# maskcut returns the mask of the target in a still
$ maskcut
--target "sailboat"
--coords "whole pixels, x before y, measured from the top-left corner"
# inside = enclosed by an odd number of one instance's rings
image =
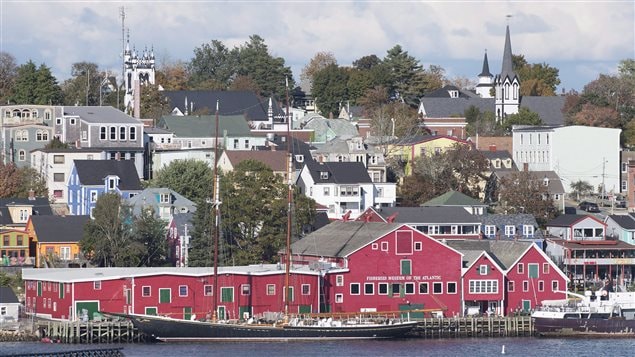
[[[135,327],[149,336],[161,341],[210,341],[219,340],[226,341],[323,340],[399,338],[404,337],[417,325],[416,321],[401,318],[401,314],[370,315],[366,313],[324,316],[291,317],[289,313],[289,297],[284,299],[283,320],[272,324],[257,324],[252,317],[243,323],[221,321],[217,319],[216,312],[218,306],[216,290],[213,294],[212,317],[209,321],[189,320],[151,315],[110,313],[114,315],[125,317],[131,320]],[[293,174],[293,156],[291,150],[291,126],[289,113],[288,82],[287,80],[287,140],[288,170],[287,174],[288,188],[288,204],[286,242],[284,259],[285,269],[284,292],[290,292],[291,242],[292,226]],[[219,180],[217,175],[218,157],[218,145],[216,145],[214,175],[214,204],[215,226],[213,235],[214,241],[214,289],[218,288],[218,248],[220,215]],[[218,142],[218,105],[217,101],[216,114],[216,142]]]

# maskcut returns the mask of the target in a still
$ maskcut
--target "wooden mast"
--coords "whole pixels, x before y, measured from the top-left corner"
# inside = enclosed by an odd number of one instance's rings
[[[221,290],[218,289],[218,257],[220,214],[220,206],[221,202],[219,198],[220,188],[217,165],[218,167],[219,125],[219,102],[218,99],[216,104],[215,125],[214,159],[213,176],[213,196],[212,207],[214,211],[213,243],[214,244],[213,259],[213,292],[212,319],[215,323],[217,319],[218,296],[217,292]]]
[[[287,198],[288,202],[287,221],[286,243],[285,258],[285,282],[284,311],[285,321],[288,321],[289,311],[289,301],[291,296],[290,291],[290,276],[291,254],[292,217],[293,183],[292,175],[293,169],[292,151],[291,148],[292,143],[290,134],[291,130],[289,111],[289,97],[288,78],[285,76],[286,90],[286,109],[287,131],[287,145],[288,167],[287,173],[288,189],[288,193]]]

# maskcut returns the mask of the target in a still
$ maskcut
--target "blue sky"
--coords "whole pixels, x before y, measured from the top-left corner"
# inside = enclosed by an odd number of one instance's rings
[[[600,73],[615,74],[620,60],[635,57],[635,1],[625,1],[290,1],[163,1],[159,0],[117,1],[26,1],[0,0],[0,50],[11,53],[20,65],[30,59],[37,64],[46,63],[60,81],[69,78],[72,63],[83,61],[96,62],[102,70],[121,71],[121,21],[118,8],[125,6],[125,27],[129,29],[130,43],[140,49],[154,47],[159,64],[178,60],[189,61],[195,48],[216,38],[231,47],[245,43],[253,33],[263,37],[272,54],[284,58],[298,80],[302,68],[319,51],[333,52],[340,65],[348,65],[362,56],[375,54],[383,59],[387,50],[398,44],[426,66],[433,64],[444,68],[448,77],[467,77],[474,80],[481,69],[483,53],[487,49],[492,74],[500,72],[505,26],[509,21],[513,54],[523,54],[529,63],[545,63],[560,70],[560,88],[581,90],[585,84],[597,78]]]

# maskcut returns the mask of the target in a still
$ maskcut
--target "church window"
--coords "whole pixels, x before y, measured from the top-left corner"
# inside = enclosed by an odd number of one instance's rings
[[[509,99],[509,84],[505,84],[504,89],[504,91],[505,99]]]
[[[516,100],[518,99],[518,85],[519,84],[515,83],[513,85],[513,99]]]

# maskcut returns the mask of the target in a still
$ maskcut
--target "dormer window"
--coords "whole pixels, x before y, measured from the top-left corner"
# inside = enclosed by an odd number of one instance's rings
[[[548,186],[549,184],[549,180],[546,176],[545,178],[544,176],[543,183],[544,186]]]
[[[107,190],[115,190],[118,186],[119,178],[115,176],[109,176],[106,178]]]
[[[295,155],[295,158],[296,162],[304,162],[304,156],[302,155]]]
[[[321,172],[320,173],[320,178],[323,180],[327,180],[329,176],[327,171],[323,171]]]
[[[459,98],[459,91],[457,90],[450,90],[448,91],[450,98]]]
[[[170,203],[170,196],[172,196],[168,193],[163,193],[161,194],[160,195],[160,203]]]

